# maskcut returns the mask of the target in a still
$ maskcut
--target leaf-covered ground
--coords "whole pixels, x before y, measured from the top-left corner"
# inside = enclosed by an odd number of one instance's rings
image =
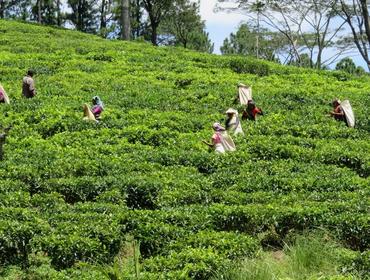
[[[370,141],[369,135],[370,77],[355,78],[340,72],[321,72],[278,65],[235,56],[224,57],[193,52],[178,48],[154,47],[145,43],[110,41],[77,32],[8,21],[0,21],[0,80],[11,99],[10,106],[0,105],[1,126],[13,125],[4,147],[5,157],[0,163],[0,260],[2,277],[33,275],[42,279],[110,279],[102,268],[112,265],[128,239],[133,238],[140,243],[140,274],[143,279],[207,279],[234,260],[252,256],[261,248],[279,247],[287,234],[324,227],[355,252],[359,261],[368,262],[370,235],[369,199]],[[245,137],[235,137],[237,151],[223,156],[213,154],[200,140],[211,138],[213,121],[225,122],[224,112],[230,107],[242,109],[233,103],[238,82],[252,85],[254,100],[266,113],[255,122],[242,121]],[[325,115],[331,110],[331,100],[336,97],[350,100],[357,118],[357,126],[353,130]],[[90,101],[93,95],[99,95],[107,106],[100,124],[82,122],[82,104]],[[37,97],[29,101],[21,97],[21,79],[29,67],[36,71]]]

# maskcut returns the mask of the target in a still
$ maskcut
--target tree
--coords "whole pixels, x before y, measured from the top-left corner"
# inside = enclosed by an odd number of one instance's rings
[[[337,48],[335,54],[326,60],[322,60],[324,50],[330,47],[338,47],[336,40],[344,24],[344,21],[338,22],[334,22],[337,0],[307,0],[303,1],[287,0],[219,0],[218,10],[243,11],[250,17],[254,18],[257,9],[257,15],[261,17],[259,20],[264,26],[269,28],[273,31],[278,31],[285,37],[289,47],[286,54],[284,63],[288,63],[293,60],[299,63],[301,53],[309,53],[312,63],[311,67],[321,68],[327,64],[331,63],[338,57],[344,53],[347,49]],[[230,8],[226,8],[219,5],[223,3],[233,3],[237,6]]]
[[[213,53],[214,47],[214,45],[209,38],[209,33],[203,30],[202,32],[195,33],[195,35],[192,40],[189,48],[202,52]]]
[[[56,0],[55,4],[56,8],[57,17],[56,20],[57,26],[62,26],[62,19],[61,4],[61,0]]]
[[[249,25],[244,23],[240,25],[238,30],[235,34],[231,33],[229,38],[226,38],[221,49],[221,54],[237,54],[253,56],[272,61],[277,61],[277,54],[285,47],[286,43],[280,34],[275,32],[270,32],[266,29],[258,30],[254,29],[250,30]],[[255,39],[257,36],[260,37],[258,46],[255,43]],[[257,48],[259,50],[257,53]]]
[[[312,63],[311,67],[315,67],[320,69],[336,60],[340,56],[347,51],[346,47],[339,43],[339,33],[345,24],[344,20],[333,22],[336,17],[337,0],[330,0],[326,1],[320,0],[307,0],[303,2],[288,1],[293,10],[299,11],[298,14],[301,17],[290,17],[291,21],[299,27],[298,32],[299,32],[301,44],[305,47],[305,51],[308,51]],[[324,61],[323,60],[323,51],[328,48],[336,48],[336,52]]]
[[[151,31],[151,41],[153,45],[157,46],[158,44],[157,40],[158,34],[158,28],[160,23],[168,14],[172,8],[175,1],[176,0],[142,0],[143,6],[147,13],[149,18]]]
[[[160,30],[169,40],[168,44],[179,45],[183,46],[183,47],[205,52],[213,52],[213,45],[209,39],[208,34],[204,31],[205,27],[205,23],[201,19],[199,12],[199,2],[191,2],[187,0],[177,0],[165,19],[162,21]]]
[[[98,28],[97,17],[98,19],[98,9],[97,0],[67,0],[68,4],[73,12],[67,14],[67,18],[72,22],[77,30],[91,33],[95,33]]]
[[[130,17],[131,37],[134,38],[138,38],[147,34],[148,32],[149,27],[148,26],[147,21],[143,21],[143,17],[144,11],[141,0],[131,0],[130,5]]]
[[[127,29],[126,32],[130,33],[129,36],[130,39],[136,39],[142,37],[146,39],[150,40],[150,30],[147,15],[146,17],[145,11],[142,0],[129,0],[128,3],[122,3],[128,0],[126,0],[113,0],[113,7],[112,11],[113,15],[113,22],[118,24],[115,27],[114,34],[119,34],[119,38],[123,40],[125,25]],[[129,20],[129,24],[123,23],[125,16],[127,20],[127,15]],[[124,12],[125,8],[123,7],[128,5],[128,15]]]
[[[340,9],[338,14],[343,18],[350,28],[352,35],[351,42],[353,42],[360,53],[361,56],[366,63],[370,71],[370,59],[369,55],[370,43],[370,36],[369,13],[369,4],[367,0],[350,0],[352,1],[344,0],[340,0]]]
[[[131,27],[130,24],[130,15],[129,4],[129,0],[121,0],[121,39],[124,40],[130,40]]]
[[[27,20],[31,20],[32,14],[32,1],[30,0],[0,0],[0,18],[11,18],[20,19],[25,21]]]
[[[0,0],[0,18],[3,19],[7,17],[15,7],[18,3],[20,1],[14,0]]]
[[[32,8],[32,16],[35,21],[36,19],[39,24],[54,25],[58,25],[59,21],[62,19],[58,18],[59,14],[58,13],[58,6],[57,6],[59,1],[55,2],[52,0],[37,0],[35,5]]]
[[[112,0],[101,0],[100,6],[99,11],[100,9],[99,22],[99,32],[101,36],[105,38],[106,37],[108,36],[108,30],[107,30],[109,22],[110,21],[112,17],[111,13],[112,5]]]
[[[340,70],[348,73],[354,75],[361,75],[365,74],[365,70],[360,66],[356,66],[356,65],[351,58],[347,57],[345,58],[344,58],[340,61],[337,64],[335,68],[336,70]]]
[[[311,58],[309,54],[305,53],[304,53],[300,55],[300,59],[298,60],[292,60],[287,64],[290,65],[291,65],[299,67],[308,68],[312,68],[312,66],[314,63]]]

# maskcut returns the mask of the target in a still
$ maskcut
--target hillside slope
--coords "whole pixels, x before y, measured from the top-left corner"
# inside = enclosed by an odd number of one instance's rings
[[[192,52],[177,48],[153,47],[144,43],[109,41],[81,33],[0,20],[0,80],[11,99],[10,106],[0,105],[1,126],[13,125],[4,147],[5,157],[0,163],[0,259],[3,278],[12,269],[50,279],[110,279],[99,269],[111,264],[122,251],[126,240],[132,238],[140,242],[142,279],[208,279],[213,272],[226,266],[231,260],[254,255],[261,247],[278,246],[287,234],[307,229],[326,228],[353,250],[368,252],[370,239],[369,197],[370,143],[369,132],[370,78],[354,78],[339,72],[318,72],[237,57],[223,57]],[[240,107],[232,103],[239,82],[252,85],[255,101],[266,113],[254,123],[243,121],[242,126],[247,136],[234,138],[238,151],[222,156],[209,152],[200,140],[211,138],[213,121],[224,122],[224,112],[230,107]],[[358,121],[354,130],[325,116],[331,110],[330,101],[336,97],[350,100]],[[93,95],[99,95],[107,106],[100,124],[82,122],[82,104],[90,101]],[[35,69],[38,94],[32,101],[21,98],[21,79],[28,68]]]

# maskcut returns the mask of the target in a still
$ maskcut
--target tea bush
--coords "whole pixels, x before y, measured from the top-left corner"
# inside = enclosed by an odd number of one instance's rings
[[[369,240],[370,148],[369,133],[370,81],[368,76],[356,77],[333,71],[320,71],[284,66],[247,57],[209,55],[171,47],[153,47],[146,43],[111,41],[73,31],[0,20],[0,80],[11,99],[11,105],[0,105],[1,127],[12,126],[4,146],[4,158],[0,165],[0,276],[6,279],[108,279],[106,266],[114,269],[128,235],[140,244],[140,278],[145,279],[209,279],[214,271],[228,267],[231,261],[254,255],[260,249],[282,246],[285,237],[305,230],[326,228],[356,255],[347,268],[364,272],[368,261]],[[258,118],[256,122],[242,121],[245,137],[234,137],[238,151],[222,156],[216,155],[200,142],[212,136],[212,122],[225,122],[225,111],[231,106],[241,111],[241,106],[233,103],[238,82],[252,85],[254,99],[266,114]],[[352,129],[326,116],[331,109],[331,100],[336,97],[350,100],[357,119],[356,129]],[[94,95],[99,95],[107,106],[99,123],[82,122],[82,104],[90,102]],[[21,78],[29,67],[35,70],[37,96],[29,100],[21,97]]]

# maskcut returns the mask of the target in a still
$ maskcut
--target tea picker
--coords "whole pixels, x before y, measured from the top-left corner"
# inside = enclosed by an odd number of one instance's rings
[[[32,98],[36,95],[36,91],[35,84],[33,78],[34,74],[33,70],[28,70],[27,73],[27,75],[23,78],[22,83],[22,93],[25,98]]]
[[[94,96],[92,100],[93,106],[90,110],[89,106],[86,103],[83,105],[84,115],[83,119],[86,120],[97,121],[97,123],[100,119],[100,116],[101,114],[104,110],[104,105],[102,101],[99,96]]]
[[[253,100],[249,100],[247,106],[244,110],[242,114],[242,119],[245,120],[245,119],[255,121],[257,115],[263,115],[263,110],[257,107],[256,107],[255,103]]]
[[[335,99],[332,103],[333,107],[334,110],[330,112],[330,115],[334,117],[334,119],[340,121],[344,121],[348,127],[354,128],[355,124],[355,117],[351,106],[349,100],[344,100],[342,103],[339,99]]]
[[[211,140],[213,142],[209,143],[203,140],[202,142],[215,150],[216,153],[224,154],[227,151],[235,151],[236,149],[235,145],[231,137],[228,135],[226,130],[218,123],[214,123],[213,125],[214,133]]]
[[[242,129],[240,119],[238,113],[238,111],[232,108],[230,108],[225,112],[227,116],[227,119],[225,123],[226,130],[233,133],[233,135],[241,134],[244,135],[244,133]]]

